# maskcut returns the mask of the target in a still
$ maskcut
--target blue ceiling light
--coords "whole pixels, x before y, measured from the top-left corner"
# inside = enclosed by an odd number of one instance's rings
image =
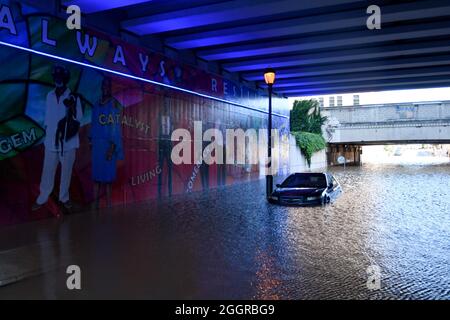
[[[122,24],[123,28],[140,35],[145,35],[186,29],[208,25],[229,22],[241,19],[242,20],[262,15],[258,9],[265,8],[268,3],[258,3],[235,1],[227,1],[223,3],[217,3],[209,5],[196,7],[175,11],[168,12],[126,20]]]
[[[49,58],[57,60],[75,64],[80,66],[85,67],[104,72],[131,79],[141,81],[155,85],[175,90],[200,97],[217,101],[241,107],[247,109],[262,113],[266,113],[268,112],[255,108],[251,107],[238,103],[201,93],[186,89],[171,85],[148,79],[117,71],[86,63],[66,58],[25,47],[1,41],[0,40],[0,45],[1,45],[39,55]],[[277,113],[272,114],[285,118],[289,118],[290,117]]]
[[[193,39],[186,38],[185,40],[179,40],[184,37],[175,38],[177,37],[169,38],[166,42],[167,44],[175,48],[175,49],[182,50],[195,48],[212,46],[217,45],[221,45],[227,43],[231,43],[242,42],[252,40],[249,36],[242,34],[234,34],[229,36],[213,36],[213,35],[206,37],[197,37],[197,36]],[[210,33],[213,34],[213,32]]]
[[[119,8],[123,7],[142,3],[147,2],[151,2],[151,0],[63,0],[63,4],[67,6],[72,5],[76,5],[80,7],[83,13],[91,13],[108,10]]]

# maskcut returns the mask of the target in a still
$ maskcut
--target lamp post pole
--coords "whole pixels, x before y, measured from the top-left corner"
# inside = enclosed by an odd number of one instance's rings
[[[273,85],[275,81],[276,74],[274,69],[269,68],[264,71],[264,79],[268,87],[269,99],[268,122],[268,162],[266,170],[267,170],[266,175],[266,197],[269,201],[272,195],[273,189],[272,163],[272,151],[271,153],[272,145],[272,101]]]
[[[273,191],[273,187],[272,164],[272,151],[271,153],[272,145],[272,94],[273,84],[268,84],[269,99],[268,122],[268,169],[267,167],[268,172],[266,176],[266,197],[269,198],[271,197]]]

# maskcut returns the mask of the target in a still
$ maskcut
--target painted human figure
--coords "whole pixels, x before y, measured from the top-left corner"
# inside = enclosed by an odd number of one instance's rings
[[[217,185],[219,186],[226,185],[227,169],[226,158],[227,154],[225,145],[222,140],[222,142],[218,142],[218,148],[222,148],[223,152],[223,157],[222,162],[221,164],[217,164]],[[218,130],[222,133],[222,137],[226,137],[226,128],[225,124],[223,124],[221,119],[219,118],[217,119],[216,120],[216,129]]]
[[[76,151],[79,147],[79,138],[78,131],[74,132],[70,137],[67,134],[67,122],[64,119],[80,122],[83,116],[80,99],[72,95],[71,91],[67,86],[70,79],[70,73],[68,69],[63,66],[55,66],[52,71],[52,75],[55,86],[53,90],[48,93],[46,101],[46,110],[44,124],[46,135],[44,141],[45,153],[40,185],[40,193],[31,210],[37,210],[47,202],[49,197],[53,190],[56,171],[58,164],[61,164],[61,175],[59,193],[59,200],[67,210],[73,206],[70,201],[69,192],[72,174],[73,165],[76,157]],[[64,123],[66,124],[63,131],[57,129]]]
[[[97,103],[93,106],[92,113],[90,139],[92,150],[92,176],[94,183],[94,204],[95,208],[99,208],[100,193],[103,186],[106,190],[106,204],[109,208],[112,203],[112,184],[116,179],[117,161],[124,158],[123,152],[121,128],[121,116],[122,108],[118,101],[112,95],[112,82],[111,78],[104,78],[102,82],[101,93],[101,97]]]
[[[159,117],[159,130],[158,163],[159,167],[161,171],[158,177],[158,196],[161,198],[162,194],[163,174],[165,170],[164,164],[167,163],[167,171],[168,193],[170,197],[172,194],[172,165],[171,156],[172,148],[171,133],[173,129],[171,115],[170,97],[166,93],[164,96],[164,105]]]

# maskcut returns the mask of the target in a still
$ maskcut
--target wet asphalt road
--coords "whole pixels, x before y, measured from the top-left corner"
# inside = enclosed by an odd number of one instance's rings
[[[325,207],[283,207],[269,204],[264,200],[265,180],[212,190],[207,193],[173,197],[172,201],[152,202],[97,212],[90,212],[0,229],[0,267],[4,267],[1,254],[9,254],[9,268],[19,268],[23,265],[37,266],[44,273],[24,275],[25,279],[0,288],[0,299],[17,298],[79,299],[84,298],[205,299],[450,299],[450,165],[414,166],[366,165],[362,167],[330,168],[345,191],[338,201]],[[69,291],[66,287],[66,267],[73,264],[80,266],[82,274],[82,291]],[[381,289],[369,290],[366,284],[368,277],[366,270],[371,265],[379,266],[381,273]]]

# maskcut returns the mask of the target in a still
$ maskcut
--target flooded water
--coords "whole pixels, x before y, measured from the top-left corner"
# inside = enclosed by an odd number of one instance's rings
[[[269,299],[450,299],[450,165],[388,165],[384,164],[330,169],[345,191],[336,202],[325,207],[283,207],[268,204],[264,199],[265,185],[263,180],[215,190],[205,193],[173,198],[172,202],[148,203],[96,213],[85,213],[68,217],[61,221],[53,220],[0,230],[0,242],[5,250],[6,242],[19,248],[31,247],[33,263],[43,266],[47,261],[55,261],[43,273],[4,287],[0,287],[0,298],[82,298]],[[81,267],[83,278],[83,290],[75,292],[67,290],[65,269],[68,264],[76,264]],[[380,289],[370,290],[367,286],[368,275],[366,271],[369,266],[377,266],[380,271]],[[31,245],[37,241],[41,243],[36,249]],[[18,260],[17,265],[31,262]]]

